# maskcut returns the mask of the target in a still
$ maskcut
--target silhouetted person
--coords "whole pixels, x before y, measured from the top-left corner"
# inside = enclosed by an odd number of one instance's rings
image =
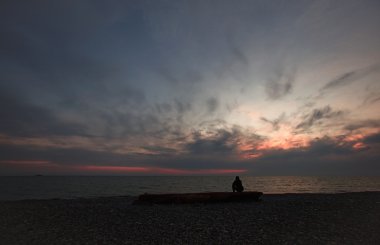
[[[232,185],[232,188],[233,192],[241,192],[244,190],[244,186],[243,188],[242,182],[239,178],[239,176],[236,176],[236,177]]]

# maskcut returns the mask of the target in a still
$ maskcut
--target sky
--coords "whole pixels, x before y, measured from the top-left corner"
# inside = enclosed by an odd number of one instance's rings
[[[145,0],[135,1],[63,0],[2,0],[0,7],[0,175],[241,175],[380,175],[380,2],[376,0],[216,0]]]

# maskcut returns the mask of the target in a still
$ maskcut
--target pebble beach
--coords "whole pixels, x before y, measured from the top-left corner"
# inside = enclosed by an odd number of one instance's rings
[[[324,194],[276,194],[264,195],[259,202],[215,203],[207,204],[157,205],[132,205],[136,197],[114,197],[94,198],[6,201],[0,201],[0,244],[139,244],[380,244],[380,192],[361,192],[359,193]]]

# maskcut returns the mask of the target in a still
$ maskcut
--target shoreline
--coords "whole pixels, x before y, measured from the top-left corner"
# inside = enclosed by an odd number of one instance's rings
[[[123,196],[65,199],[36,199],[9,201],[0,201],[0,244],[184,244],[229,244],[233,243],[254,244],[380,244],[380,235],[378,231],[380,224],[380,192],[322,193],[306,193],[264,194],[261,202],[237,202],[202,204],[189,204],[131,205],[136,196]]]
[[[75,200],[82,200],[105,199],[111,199],[109,200],[123,198],[128,199],[135,200],[140,196],[130,195],[119,195],[121,196],[115,195],[117,196],[101,196],[83,197],[61,198],[36,198],[14,199],[0,199],[0,203],[9,202],[17,202],[40,201],[54,201]],[[266,197],[295,196],[305,196],[324,195],[328,195],[361,194],[380,194],[380,190],[378,191],[358,191],[336,192],[313,192],[297,193],[293,192],[285,193],[263,193],[261,199]],[[177,192],[173,193],[150,193],[141,193],[141,195],[146,194],[188,194],[193,192],[185,193],[181,193]],[[206,193],[208,192],[203,192]]]

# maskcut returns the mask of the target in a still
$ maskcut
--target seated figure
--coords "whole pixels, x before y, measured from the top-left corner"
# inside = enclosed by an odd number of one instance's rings
[[[232,188],[233,192],[241,192],[245,189],[244,188],[240,179],[239,180],[239,176],[236,176],[236,177],[232,185]]]

